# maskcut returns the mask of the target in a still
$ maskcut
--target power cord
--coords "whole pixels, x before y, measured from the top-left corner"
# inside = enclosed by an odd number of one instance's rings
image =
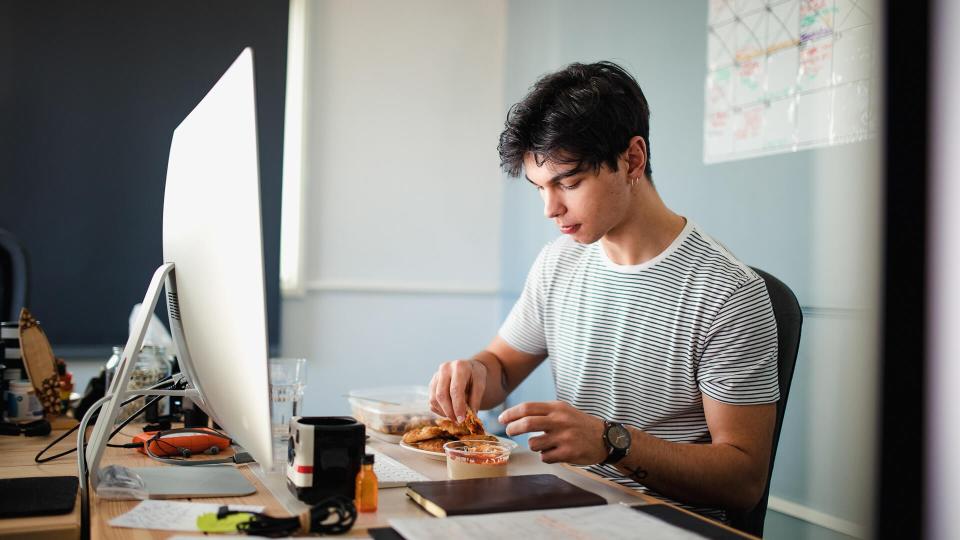
[[[67,431],[53,441],[38,453],[35,457],[35,463],[45,463],[70,454],[78,450],[76,446],[53,456],[47,457],[42,457],[45,453],[61,441],[76,431],[79,427],[79,424]],[[123,421],[112,431],[108,440],[112,438],[147,409],[151,405],[160,399],[167,396],[154,396],[140,408]],[[166,377],[149,389],[161,389],[173,387],[173,389],[181,389],[187,385],[183,380],[175,383],[170,382],[171,377]],[[126,405],[142,397],[143,396],[134,396],[120,403]],[[126,448],[129,446],[123,445],[108,444],[106,446],[117,448]],[[91,417],[91,421],[95,420],[99,414],[99,409]]]
[[[349,531],[356,521],[357,511],[353,501],[343,496],[331,496],[321,501],[299,516],[284,518],[273,517],[257,512],[230,510],[228,506],[221,506],[217,513],[217,519],[221,520],[228,516],[237,514],[250,515],[250,520],[236,524],[237,531],[245,534],[262,536],[274,538],[290,536],[297,533],[343,534]]]

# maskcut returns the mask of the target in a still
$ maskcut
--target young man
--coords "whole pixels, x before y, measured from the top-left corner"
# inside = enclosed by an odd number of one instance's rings
[[[512,177],[522,173],[543,198],[545,216],[555,222],[563,236],[544,247],[530,271],[522,295],[490,345],[472,358],[443,363],[430,381],[432,410],[451,419],[461,419],[468,409],[491,408],[502,402],[548,355],[551,360],[558,401],[521,403],[501,413],[508,435],[543,432],[529,439],[530,449],[541,453],[543,461],[583,465],[603,476],[723,520],[727,509],[747,511],[757,504],[765,488],[778,393],[776,324],[763,280],[689,220],[669,210],[660,199],[651,179],[648,105],[637,82],[618,65],[602,62],[588,65],[573,64],[538,81],[527,96],[510,110],[499,146],[502,166]]]

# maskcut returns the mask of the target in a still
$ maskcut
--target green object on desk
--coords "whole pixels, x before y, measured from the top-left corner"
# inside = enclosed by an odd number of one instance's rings
[[[208,533],[230,533],[237,532],[237,525],[248,522],[253,518],[253,514],[243,513],[233,514],[226,516],[222,519],[218,518],[217,513],[207,513],[197,517],[197,527],[201,532]]]

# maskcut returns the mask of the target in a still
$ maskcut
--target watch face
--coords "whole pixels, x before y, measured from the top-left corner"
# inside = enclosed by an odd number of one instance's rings
[[[608,428],[607,436],[610,443],[615,449],[624,449],[628,447],[630,443],[630,434],[624,427],[617,425],[613,425]]]

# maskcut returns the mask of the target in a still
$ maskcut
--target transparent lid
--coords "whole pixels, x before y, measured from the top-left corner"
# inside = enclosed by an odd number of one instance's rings
[[[348,399],[351,404],[376,413],[412,413],[429,411],[429,391],[427,387],[421,386],[394,386],[353,390],[348,393]]]

